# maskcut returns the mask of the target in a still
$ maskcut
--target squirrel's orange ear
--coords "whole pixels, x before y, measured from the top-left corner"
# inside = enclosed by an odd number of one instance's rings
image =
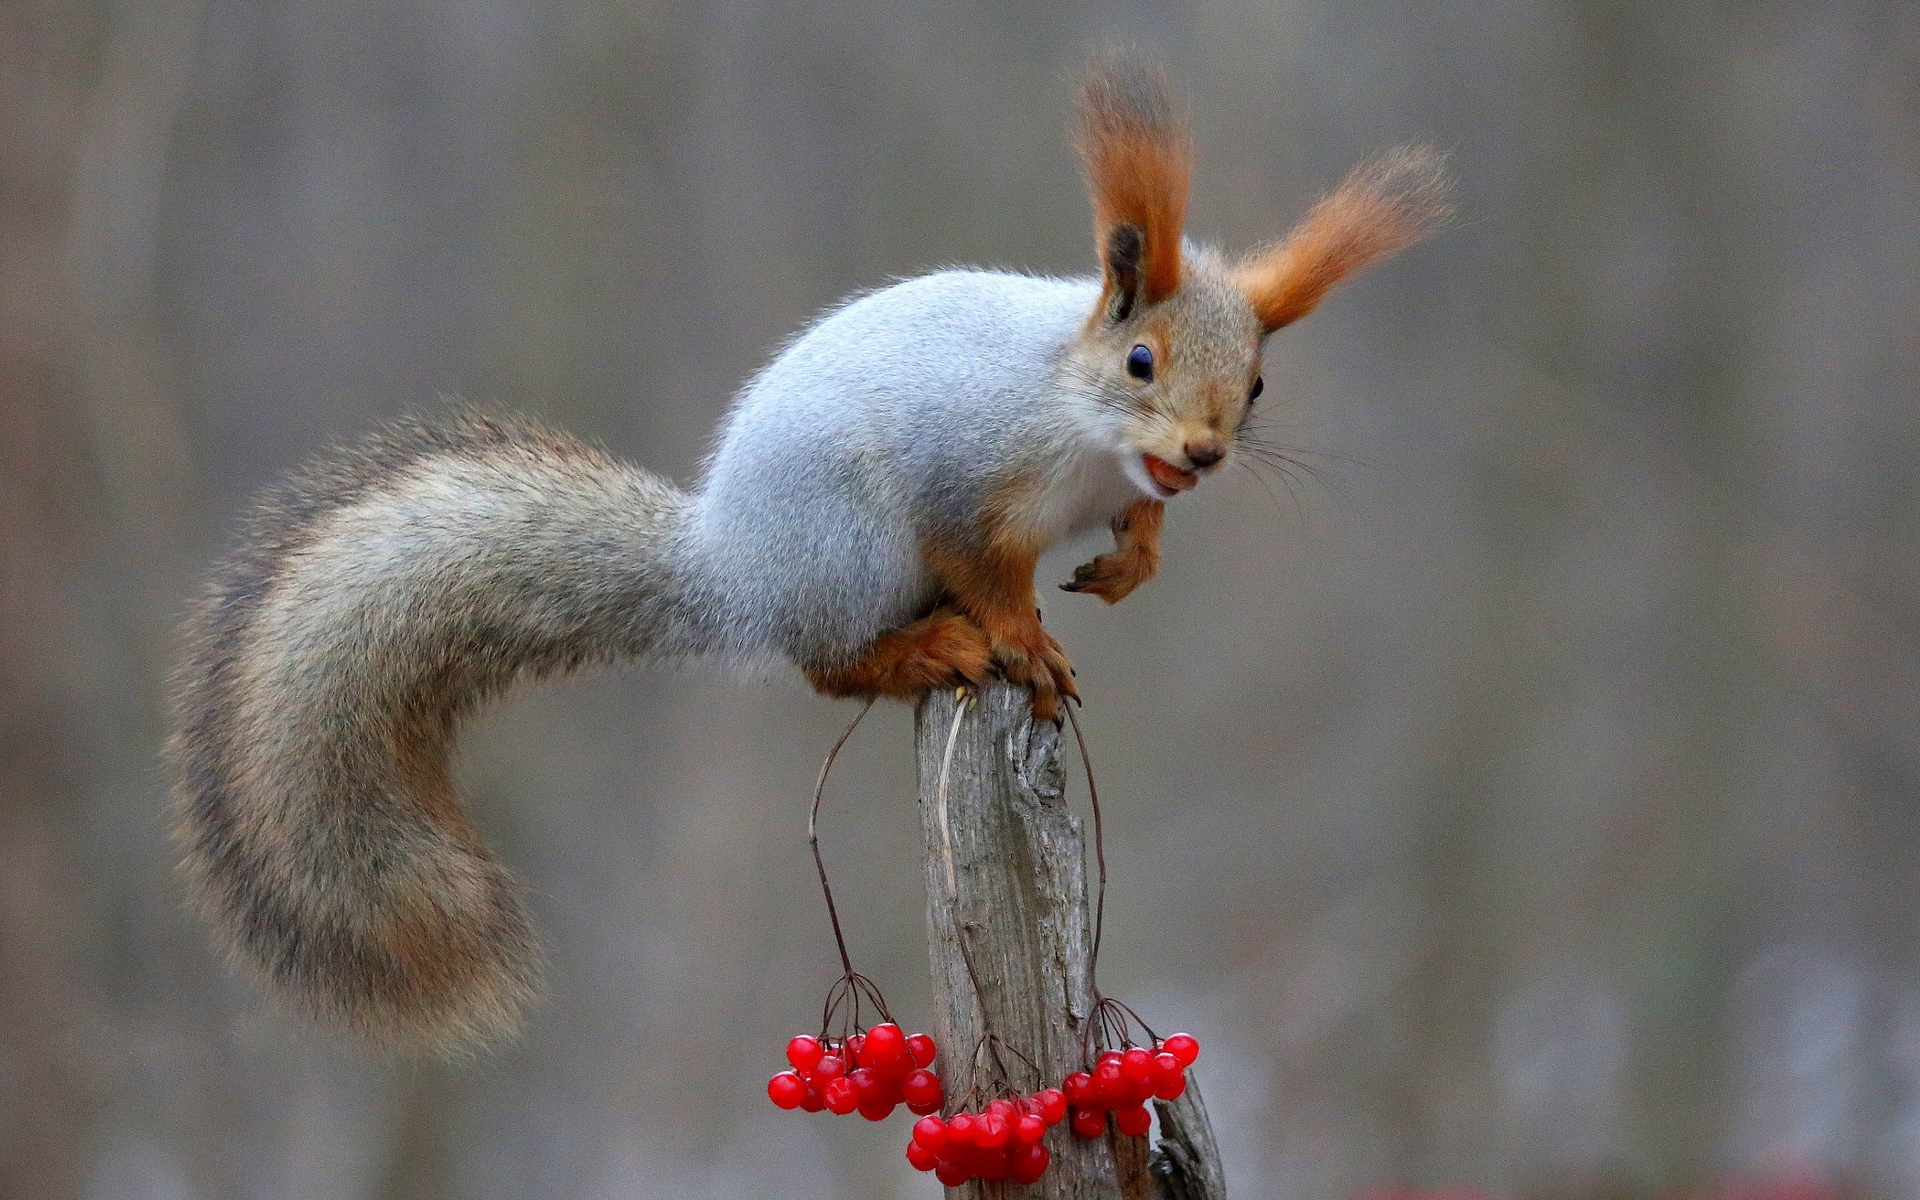
[[[1450,212],[1449,189],[1440,154],[1428,147],[1409,146],[1392,150],[1356,168],[1336,190],[1321,199],[1281,244],[1253,254],[1237,268],[1236,280],[1253,306],[1264,331],[1271,332],[1308,314],[1341,279],[1426,237]]]
[[[1121,320],[1138,304],[1160,301],[1180,286],[1181,242],[1192,164],[1192,137],[1184,115],[1173,98],[1165,74],[1155,65],[1123,51],[1097,53],[1085,72],[1079,100],[1076,142],[1092,194],[1097,244],[1105,270],[1103,309]]]

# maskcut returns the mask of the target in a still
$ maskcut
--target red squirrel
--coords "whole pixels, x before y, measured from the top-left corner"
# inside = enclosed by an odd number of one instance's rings
[[[1117,603],[1157,571],[1163,505],[1227,464],[1258,396],[1264,339],[1312,310],[1339,280],[1424,236],[1445,211],[1443,178],[1433,152],[1403,148],[1359,167],[1281,242],[1237,258],[1183,239],[1193,149],[1187,124],[1156,67],[1112,54],[1091,65],[1080,90],[1076,140],[1093,199],[1097,277],[1058,279],[989,271],[942,271],[859,296],[822,316],[740,391],[700,484],[691,491],[532,422],[477,414],[398,426],[312,465],[267,500],[192,619],[168,752],[192,898],[240,959],[305,1008],[387,1046],[456,1053],[511,1031],[537,988],[539,956],[515,882],[468,822],[448,769],[460,721],[517,680],[637,657],[787,658],[828,695],[913,699],[930,687],[980,683],[995,672],[1031,690],[1036,719],[1050,720],[1076,689],[1067,656],[1038,620],[1035,560],[1058,539],[1108,524],[1116,542],[1063,586]]]

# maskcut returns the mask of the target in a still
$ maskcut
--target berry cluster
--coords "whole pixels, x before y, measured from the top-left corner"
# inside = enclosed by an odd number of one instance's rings
[[[916,1122],[905,1156],[918,1171],[933,1172],[944,1186],[955,1187],[975,1178],[991,1182],[1008,1181],[1024,1185],[1035,1183],[1048,1168],[1052,1154],[1042,1142],[1047,1130],[1067,1117],[1068,1103],[1061,1090],[1049,1088],[1025,1097],[992,1099],[980,1112],[959,1111],[946,1120],[930,1115]]]
[[[944,1086],[930,1068],[937,1054],[934,1040],[926,1034],[905,1035],[897,1024],[889,1021],[841,1040],[801,1035],[790,1040],[785,1054],[793,1069],[774,1074],[766,1089],[776,1107],[817,1112],[825,1109],[841,1116],[857,1111],[870,1121],[882,1121],[903,1101],[916,1116],[935,1112],[944,1104]]]
[[[1150,1097],[1169,1102],[1183,1094],[1187,1086],[1186,1071],[1197,1059],[1200,1045],[1192,1036],[1179,1032],[1155,1043],[1152,1049],[1135,1045],[1122,1050],[1106,1050],[1099,1055],[1092,1072],[1080,1071],[1067,1076],[1063,1086],[1064,1097],[1072,1109],[1070,1124],[1075,1135],[1090,1139],[1106,1133],[1108,1113],[1112,1113],[1114,1126],[1125,1136],[1142,1136],[1148,1132],[1152,1119],[1144,1104]]]

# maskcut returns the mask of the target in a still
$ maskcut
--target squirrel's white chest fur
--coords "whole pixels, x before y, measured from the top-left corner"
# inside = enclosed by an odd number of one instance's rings
[[[1093,415],[1075,437],[1063,440],[1064,452],[1059,454],[1052,468],[1040,476],[1041,484],[1020,508],[1021,525],[1036,544],[1046,546],[1096,528],[1104,528],[1125,506],[1141,497],[1144,490],[1125,469],[1127,462],[1139,459],[1104,422]]]

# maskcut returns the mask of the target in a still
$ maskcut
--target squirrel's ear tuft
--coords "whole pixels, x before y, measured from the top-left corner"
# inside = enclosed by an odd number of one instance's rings
[[[1428,147],[1408,146],[1386,152],[1352,171],[1339,187],[1319,201],[1281,244],[1251,255],[1237,270],[1236,279],[1254,308],[1264,331],[1271,332],[1308,314],[1341,279],[1427,237],[1451,212],[1448,183],[1440,153]]]
[[[1097,53],[1089,62],[1081,87],[1075,139],[1092,194],[1097,245],[1105,268],[1107,294],[1102,304],[1120,320],[1139,303],[1156,303],[1178,288],[1181,276],[1181,241],[1192,166],[1192,132],[1161,68],[1129,52],[1110,50]]]

